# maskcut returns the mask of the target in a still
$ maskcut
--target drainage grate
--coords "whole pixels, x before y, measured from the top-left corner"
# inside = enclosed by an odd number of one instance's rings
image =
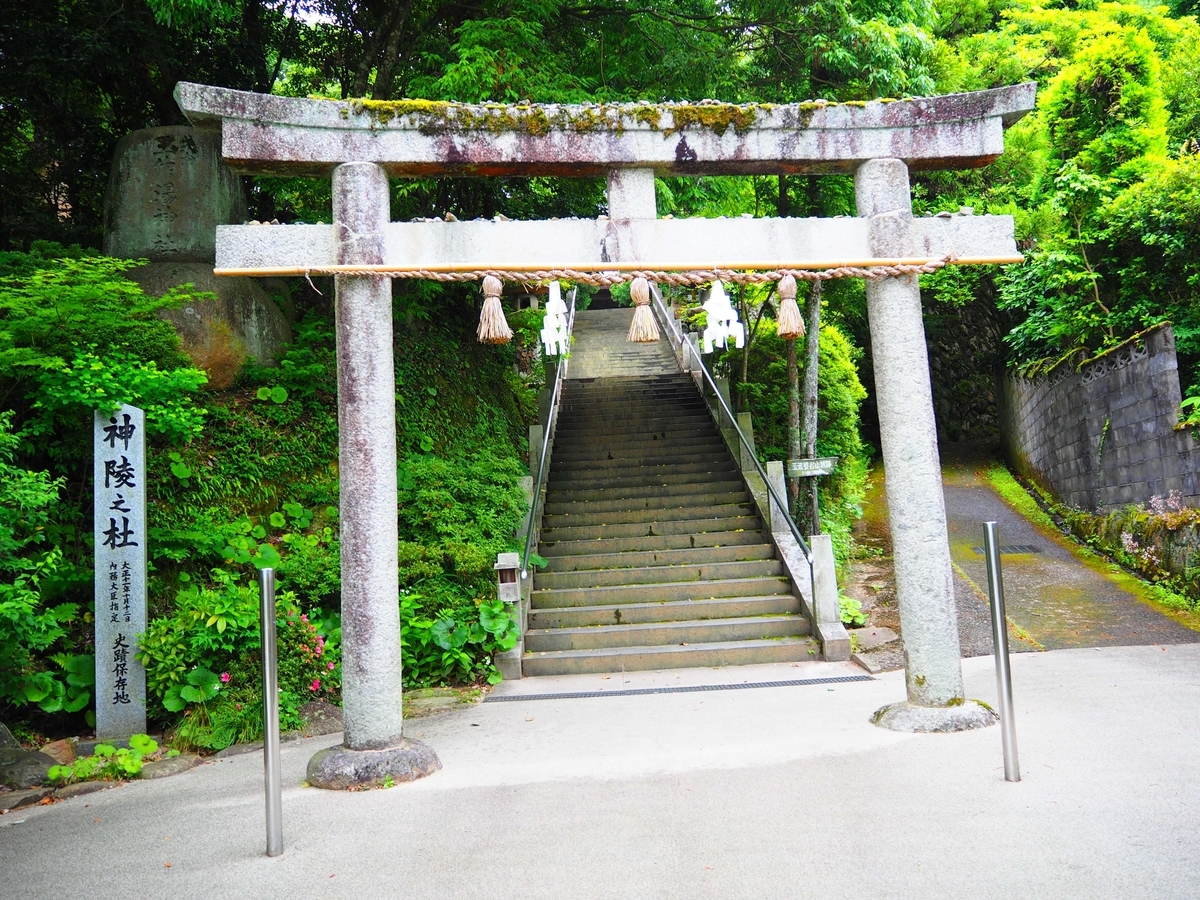
[[[1035,545],[1008,545],[999,547],[1002,555],[1015,554],[1037,554],[1042,552],[1041,548]],[[985,554],[985,548],[981,546],[971,547],[974,553],[981,556]]]
[[[488,695],[483,702],[506,702],[557,699],[574,699],[599,697],[702,692],[764,688],[832,684],[872,681],[876,680],[868,675],[855,675],[822,678],[768,682],[716,685],[704,685],[631,689],[602,691],[519,695]]]

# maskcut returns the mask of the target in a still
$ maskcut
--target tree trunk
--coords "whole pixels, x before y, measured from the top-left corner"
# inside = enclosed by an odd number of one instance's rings
[[[400,43],[410,16],[413,4],[412,0],[398,4],[392,19],[390,33],[386,42],[382,58],[378,64],[376,80],[373,91],[373,99],[380,100],[391,99],[393,88],[395,68],[400,54]]]
[[[816,449],[818,406],[818,379],[821,282],[815,281],[806,302],[806,360],[803,391],[803,417],[804,457],[815,458]],[[817,493],[817,481],[815,477],[804,478],[805,488],[801,502],[810,529],[809,534],[820,534]]]

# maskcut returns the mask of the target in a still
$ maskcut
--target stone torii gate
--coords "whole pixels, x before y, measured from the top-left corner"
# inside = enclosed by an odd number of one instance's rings
[[[984,167],[1003,152],[1003,130],[1034,107],[1034,84],[964,94],[888,102],[792,104],[465,105],[424,101],[373,102],[292,99],[181,82],[175,99],[196,129],[219,129],[224,159],[236,173],[332,177],[333,224],[218,227],[216,274],[258,275],[312,273],[335,274],[341,490],[345,746],[313,757],[309,781],[334,788],[391,775],[397,780],[419,777],[441,766],[429,747],[402,738],[397,569],[396,458],[390,277],[477,277],[481,270],[531,271],[561,268],[592,272],[618,270],[807,269],[925,262],[952,256],[958,264],[1019,262],[1011,216],[912,217],[909,170]],[[867,281],[867,297],[900,614],[905,646],[908,701],[877,712],[876,722],[903,730],[953,730],[991,723],[990,713],[965,700],[930,379],[917,277],[903,274]],[[434,176],[607,176],[609,217],[596,220],[390,222],[388,178]],[[664,219],[656,218],[654,175],[784,174],[854,173],[858,218]]]

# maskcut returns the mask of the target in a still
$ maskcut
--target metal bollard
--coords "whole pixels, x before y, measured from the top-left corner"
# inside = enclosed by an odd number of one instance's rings
[[[281,855],[283,850],[280,743],[277,676],[277,642],[275,618],[275,574],[273,568],[264,568],[259,571],[262,669],[263,681],[264,769],[266,801],[267,856],[272,857]]]
[[[998,701],[1002,739],[1005,780],[1011,782],[1020,782],[1020,775],[1013,708],[1007,627],[1003,591],[999,544],[997,536],[997,522],[984,522],[984,541],[992,620],[992,629],[995,652]]]

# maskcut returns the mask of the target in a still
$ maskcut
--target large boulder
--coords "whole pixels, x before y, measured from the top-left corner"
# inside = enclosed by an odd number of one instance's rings
[[[0,782],[13,788],[20,789],[30,788],[45,783],[49,768],[57,764],[53,758],[39,751],[29,751],[9,748],[0,750]]]

